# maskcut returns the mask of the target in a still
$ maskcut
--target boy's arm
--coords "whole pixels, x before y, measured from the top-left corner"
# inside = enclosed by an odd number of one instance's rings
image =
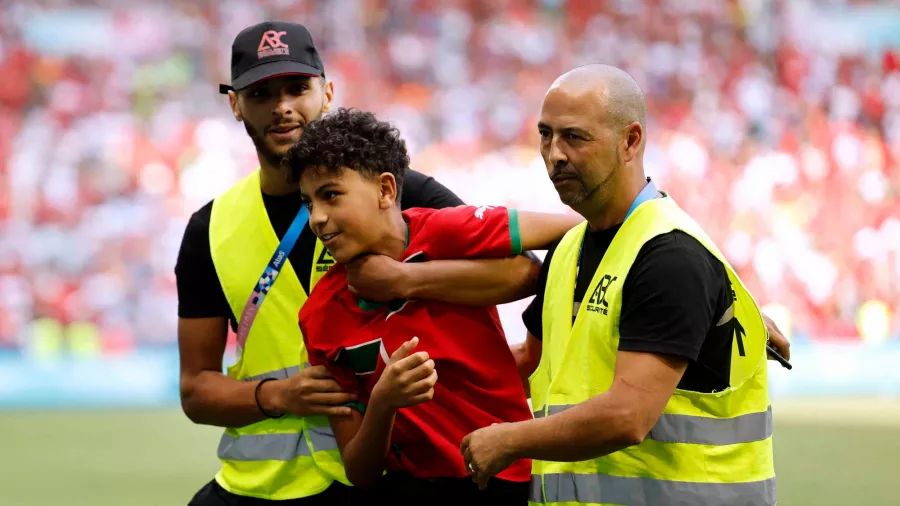
[[[418,338],[414,338],[399,347],[391,356],[371,395],[365,414],[355,411],[349,416],[334,416],[329,419],[341,452],[347,477],[356,487],[369,488],[374,486],[386,467],[393,423],[398,409],[415,405],[429,400],[433,397],[437,374],[434,368],[434,363],[425,352],[411,354],[418,343]]]
[[[346,474],[351,483],[362,488],[373,487],[385,468],[385,463],[395,411],[385,409],[385,404],[373,395],[369,400],[368,409],[357,395],[357,401],[345,405],[350,406],[349,414],[329,416],[329,421],[345,464]],[[359,394],[360,386],[354,370],[338,360],[345,350],[328,352],[321,347],[327,330],[323,329],[322,318],[328,319],[328,315],[322,315],[322,307],[313,305],[317,296],[322,297],[321,292],[311,296],[300,313],[298,321],[307,350],[309,362],[315,366],[324,366],[330,372],[341,387],[355,394]],[[340,313],[333,313],[330,318],[340,318]]]
[[[334,433],[344,462],[346,475],[352,484],[361,488],[370,488],[374,486],[386,467],[392,429],[396,411],[387,407],[383,402],[378,402],[373,398],[364,415],[354,409],[350,416],[333,416],[329,418]]]
[[[518,222],[517,227],[522,251],[547,249],[575,226],[583,222],[584,218],[576,214],[558,214],[510,210],[510,226],[511,234],[515,234],[516,230],[514,220]]]

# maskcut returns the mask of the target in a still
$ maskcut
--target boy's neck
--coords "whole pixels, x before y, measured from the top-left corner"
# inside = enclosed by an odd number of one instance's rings
[[[407,247],[408,233],[408,227],[399,209],[391,212],[390,223],[387,228],[387,232],[379,243],[377,254],[385,255],[399,261],[401,260]]]

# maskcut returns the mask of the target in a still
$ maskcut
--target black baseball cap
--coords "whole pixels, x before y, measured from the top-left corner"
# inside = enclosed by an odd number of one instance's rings
[[[219,92],[226,95],[229,90],[239,90],[259,81],[281,75],[324,76],[324,67],[308,29],[301,24],[277,21],[267,21],[244,29],[236,37],[232,46],[231,71],[232,85],[219,84]]]

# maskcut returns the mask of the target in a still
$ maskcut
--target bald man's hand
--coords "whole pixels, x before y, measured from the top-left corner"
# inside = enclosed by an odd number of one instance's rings
[[[791,344],[787,338],[785,337],[776,324],[771,318],[764,314],[762,315],[769,337],[769,345],[783,357],[787,360],[791,359],[790,350]],[[770,354],[768,354],[768,360],[777,360]]]

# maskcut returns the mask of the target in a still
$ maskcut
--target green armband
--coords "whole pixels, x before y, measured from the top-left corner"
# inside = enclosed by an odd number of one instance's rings
[[[512,255],[518,255],[522,253],[522,245],[519,224],[518,213],[516,209],[508,209],[509,225],[512,248]]]

